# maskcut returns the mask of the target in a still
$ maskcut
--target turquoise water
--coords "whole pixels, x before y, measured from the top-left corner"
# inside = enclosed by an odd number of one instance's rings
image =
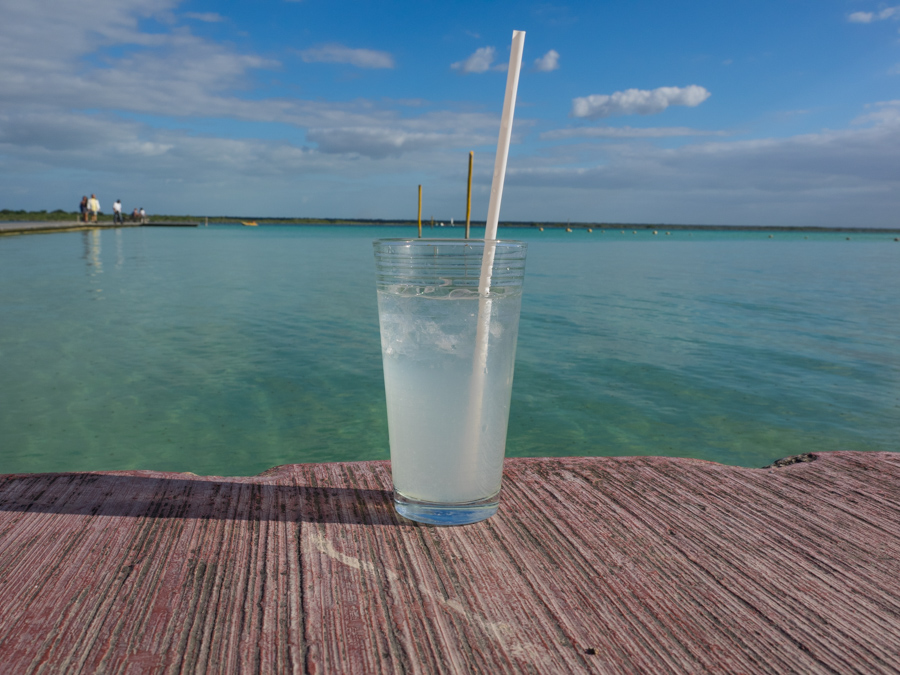
[[[0,237],[0,472],[149,469],[250,476],[280,463],[387,459],[388,449],[371,239],[411,235],[415,229],[352,227],[218,227],[202,228],[140,228]],[[509,456],[624,455],[647,454],[703,458],[742,466],[762,466],[777,458],[812,450],[900,450],[900,244],[889,235],[802,234],[663,232],[549,232],[504,229],[502,235],[530,242],[508,442]],[[437,227],[425,236],[462,233]]]

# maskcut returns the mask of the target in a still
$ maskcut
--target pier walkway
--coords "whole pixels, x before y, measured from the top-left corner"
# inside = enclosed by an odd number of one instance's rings
[[[126,227],[136,227],[142,224],[138,222],[112,223],[107,221],[89,222],[74,220],[72,221],[31,221],[9,222],[0,222],[0,236],[7,235],[35,233],[63,232],[96,229],[110,229]]]
[[[839,452],[814,455],[816,460],[767,469],[744,469],[694,459],[638,458],[508,459],[500,514],[484,523],[456,528],[424,527],[396,517],[391,504],[389,464],[382,462],[283,466],[252,478],[219,478],[150,472],[0,475],[0,662],[7,673],[153,672],[368,673],[418,672],[543,673],[787,673],[900,672],[900,454]]]
[[[63,232],[98,229],[109,229],[139,227],[198,227],[199,223],[195,222],[167,221],[156,222],[152,221],[138,222],[127,220],[122,223],[115,223],[108,221],[89,222],[77,221],[36,221],[0,222],[0,236],[39,233]]]

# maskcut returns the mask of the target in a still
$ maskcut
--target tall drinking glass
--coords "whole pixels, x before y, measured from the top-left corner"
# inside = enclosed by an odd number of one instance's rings
[[[441,525],[458,525],[481,521],[498,510],[525,264],[526,243],[500,240],[387,239],[374,242],[378,301],[395,505],[399,514],[416,521]],[[493,259],[489,287],[485,293],[478,292],[485,245],[492,247]]]

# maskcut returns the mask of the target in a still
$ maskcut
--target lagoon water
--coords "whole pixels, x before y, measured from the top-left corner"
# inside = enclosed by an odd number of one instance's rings
[[[205,228],[142,228],[2,237],[0,245],[0,473],[148,469],[219,475],[252,475],[283,463],[385,459],[389,457],[371,241],[378,237],[415,235],[414,228],[365,227],[220,226]],[[741,466],[762,466],[778,458],[813,450],[900,451],[900,244],[887,234],[866,235],[738,232],[571,232],[503,229],[500,235],[530,242],[507,449],[508,456],[661,455],[701,458]],[[426,229],[425,236],[461,235],[462,229]]]

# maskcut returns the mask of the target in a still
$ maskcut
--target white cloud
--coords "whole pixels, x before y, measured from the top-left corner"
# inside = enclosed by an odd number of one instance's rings
[[[857,126],[870,124],[881,125],[900,124],[900,100],[892,100],[867,105],[866,108],[873,111],[865,114],[853,120],[853,124]]]
[[[900,144],[900,102],[878,106],[887,113],[890,108],[896,120],[857,129],[817,133],[785,138],[700,143],[665,149],[648,144],[585,144],[582,155],[567,145],[565,154],[522,157],[508,170],[505,196],[530,219],[558,218],[558,205],[565,202],[568,212],[586,214],[579,218],[587,221],[693,223],[697,224],[846,225],[894,226],[900,205],[900,157],[895,150]]]
[[[398,157],[407,152],[464,145],[465,140],[474,140],[477,145],[490,142],[487,136],[475,140],[469,135],[444,131],[422,132],[387,126],[374,126],[372,127],[338,128],[310,128],[307,133],[307,139],[311,142],[316,143],[320,152],[331,154],[361,155],[376,159],[388,157]]]
[[[212,23],[222,22],[226,19],[219,14],[214,12],[199,13],[193,12],[185,13],[185,17],[191,19],[203,22]]]
[[[892,17],[900,16],[900,6],[885,8],[877,12],[870,12],[860,11],[852,13],[847,17],[849,22],[858,23],[871,23],[877,21],[885,20]]]
[[[551,130],[540,134],[540,139],[545,141],[554,140],[567,140],[577,138],[611,138],[615,139],[630,138],[660,138],[694,136],[716,136],[727,135],[721,131],[710,131],[698,130],[685,127],[668,127],[636,128],[628,126],[620,127],[605,127],[586,127]]]
[[[535,70],[539,72],[549,72],[559,68],[559,53],[551,49],[542,58],[535,59],[534,64]]]
[[[495,115],[467,112],[430,112],[413,118],[401,117],[396,114],[371,110],[358,112],[352,116],[346,112],[341,115],[321,115],[317,124],[310,124],[305,138],[311,143],[315,143],[319,152],[330,154],[341,154],[350,157],[364,156],[373,159],[396,158],[409,153],[438,150],[476,147],[495,144],[499,119]],[[521,120],[517,129],[529,128],[529,120]]]
[[[451,64],[451,69],[460,70],[463,74],[482,73],[491,69],[491,65],[495,57],[495,47],[486,47],[478,48],[473,54],[463,61]]]
[[[125,121],[121,115],[136,113],[184,120],[185,130],[196,126],[192,117],[281,124],[297,129],[295,136],[302,139],[304,130],[311,147],[299,148],[296,141],[281,144],[305,159],[328,156],[338,172],[364,165],[358,158],[392,158],[419,151],[419,165],[427,165],[420,152],[495,144],[499,121],[496,114],[426,111],[410,117],[408,107],[422,105],[423,101],[315,101],[292,98],[243,98],[240,91],[251,87],[254,69],[280,69],[280,62],[237,51],[230,45],[206,40],[175,24],[168,32],[140,33],[135,18],[149,12],[169,17],[175,0],[95,0],[83,9],[64,4],[60,13],[43,15],[38,0],[22,0],[10,8],[22,15],[12,24],[0,22],[0,86],[5,104],[0,112],[0,165],[52,165],[51,159],[70,169],[105,165],[105,158],[154,155],[157,166],[177,153],[184,166],[203,166],[206,155],[191,158],[192,151],[207,153],[211,148],[236,147],[229,139],[208,139],[201,143],[187,132],[165,132]],[[332,45],[307,52],[307,58],[338,60],[365,67],[393,65],[389,54]],[[27,36],[27,29],[36,25],[50,37],[46,43]],[[121,57],[105,53],[105,46],[124,46]],[[103,22],[98,22],[96,4],[106,13]],[[107,31],[109,35],[94,32],[94,21]],[[91,65],[99,55],[103,67]]]
[[[40,3],[21,2],[10,7],[15,20],[0,22],[0,89],[3,93],[5,111],[12,112],[22,106],[74,109],[111,109],[163,115],[212,115],[249,110],[249,103],[224,94],[248,86],[250,72],[256,69],[274,69],[280,66],[277,62],[250,54],[241,54],[228,47],[192,35],[188,29],[177,26],[167,33],[141,33],[137,28],[137,17],[148,14],[165,18],[173,3],[144,0],[98,1],[77,6],[61,2],[52,13]],[[107,47],[121,47],[123,56],[115,57],[104,52]],[[35,28],[41,32],[40,40],[29,33]],[[96,59],[102,60],[102,67],[92,66]]]
[[[856,23],[871,23],[874,19],[874,13],[870,12],[864,12],[863,11],[851,13],[848,17],[848,21]]]
[[[338,44],[330,44],[304,50],[299,52],[303,61],[309,63],[313,62],[336,63],[348,64],[362,68],[371,68],[376,69],[385,68],[390,69],[395,67],[393,56],[387,52],[367,49],[351,48]]]
[[[96,0],[82,3],[54,2],[47,0],[3,0],[3,19],[0,23],[0,70],[16,69],[17,60],[26,66],[36,63],[55,68],[62,59],[79,57],[102,46],[115,45],[153,45],[163,36],[141,33],[138,28],[139,19],[150,17],[164,17],[178,4],[178,0]]]
[[[496,114],[441,112],[406,119],[357,101],[352,109],[339,109],[338,104],[309,104],[304,113],[324,123],[348,122],[357,126],[315,128],[320,147],[289,139],[228,138],[155,127],[109,115],[70,113],[23,114],[12,117],[0,111],[0,204],[31,209],[73,208],[83,192],[96,192],[104,203],[119,196],[127,206],[142,205],[156,213],[200,213],[381,217],[409,217],[397,199],[411,195],[409,203],[415,217],[414,184],[410,193],[410,173],[429,178],[428,204],[436,213],[447,212],[440,205],[460,209],[459,186],[464,186],[468,149],[494,145],[499,121]],[[476,163],[476,182],[490,184],[489,162]],[[480,205],[475,194],[476,209],[480,212],[488,207]],[[453,175],[452,183],[443,179],[448,173]]]
[[[136,137],[138,124],[129,122],[114,123],[110,118],[45,110],[40,111],[0,114],[0,145],[8,151],[15,149],[32,152],[36,155],[47,153],[69,153],[86,151],[100,143],[115,142],[119,139],[132,139]]]
[[[368,119],[369,126],[311,129],[306,139],[320,147],[304,147],[284,140],[232,139],[187,133],[183,130],[155,129],[146,124],[120,119],[112,115],[88,115],[76,113],[47,112],[42,114],[0,115],[0,173],[8,177],[15,173],[14,166],[29,166],[34,170],[61,169],[122,174],[121,167],[128,166],[127,176],[157,178],[186,175],[203,181],[253,175],[289,175],[296,172],[324,172],[361,177],[383,176],[386,165],[406,171],[409,165],[397,159],[403,154],[426,150],[430,155],[415,160],[419,168],[435,163],[435,150],[475,147],[494,142],[498,121],[494,116],[449,115],[426,119],[383,121],[375,117]]]
[[[508,184],[531,186],[561,186],[594,190],[630,189],[639,191],[651,185],[654,192],[690,191],[696,194],[734,191],[757,195],[758,200],[767,194],[796,195],[801,201],[804,194],[818,194],[833,189],[845,192],[900,194],[900,160],[895,150],[900,143],[900,101],[879,105],[880,115],[867,117],[861,121],[876,123],[866,128],[842,131],[830,131],[787,138],[701,143],[672,149],[649,146],[619,145],[605,146],[603,161],[590,168],[567,166],[512,167],[507,174]]]
[[[652,90],[629,89],[623,92],[616,92],[611,95],[594,95],[573,99],[571,116],[576,117],[593,119],[613,116],[635,114],[647,115],[661,112],[671,105],[679,105],[694,107],[700,104],[710,96],[710,92],[698,85],[691,85],[687,87],[662,87]]]

